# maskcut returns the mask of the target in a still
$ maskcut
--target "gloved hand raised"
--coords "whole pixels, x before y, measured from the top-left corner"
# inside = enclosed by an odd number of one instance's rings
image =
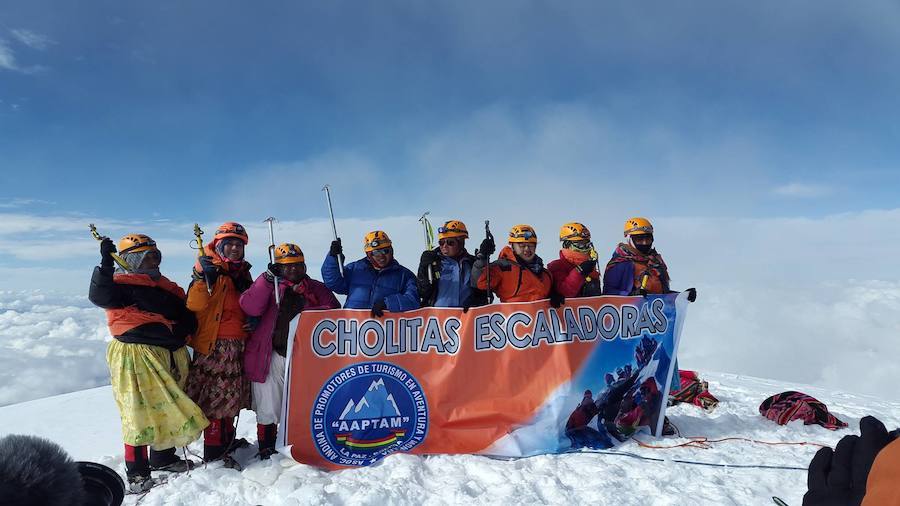
[[[427,267],[429,264],[433,267],[437,266],[439,269],[440,265],[440,257],[437,251],[433,250],[427,250],[422,253],[420,260],[420,267]]]
[[[838,443],[833,451],[829,448],[823,448],[818,451],[810,463],[808,473],[808,490],[803,499],[803,506],[834,506],[852,504],[860,504],[866,492],[867,477],[877,454],[892,440],[883,423],[871,416],[866,416],[860,420],[860,436],[850,435],[843,437]]]
[[[597,264],[597,260],[588,260],[583,262],[577,267],[580,273],[584,275],[588,275],[593,272]]]
[[[341,239],[339,238],[331,242],[329,253],[330,256],[340,257],[343,256],[343,252],[342,248]]]
[[[496,247],[494,242],[493,237],[487,237],[482,241],[478,250],[479,256],[483,256],[486,258],[490,257],[496,250]]]
[[[100,242],[101,266],[104,267],[113,267],[114,261],[112,254],[117,252],[116,247],[110,238],[105,238]]]
[[[695,301],[697,297],[697,290],[694,288],[689,288],[686,290],[688,293],[687,300],[690,302],[695,302]]]
[[[282,268],[280,264],[274,263],[268,263],[267,270],[264,274],[269,282],[274,282],[274,277],[282,278]]]
[[[371,312],[371,316],[374,317],[381,318],[383,315],[387,307],[385,301],[382,299],[376,301],[373,305]]]
[[[212,285],[215,284],[219,274],[218,266],[215,265],[211,256],[205,255],[198,258],[201,268],[203,277]]]

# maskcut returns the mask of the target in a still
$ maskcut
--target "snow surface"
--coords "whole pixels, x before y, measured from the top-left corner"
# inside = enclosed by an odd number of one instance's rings
[[[128,496],[125,504],[164,505],[439,504],[674,504],[772,504],[772,495],[798,506],[805,491],[806,471],[799,470],[714,467],[676,463],[676,459],[719,464],[806,467],[817,446],[774,446],[742,441],[716,443],[710,448],[648,449],[630,440],[608,454],[586,452],[505,460],[469,455],[443,455],[433,456],[393,455],[372,467],[328,473],[278,455],[266,462],[251,461],[242,472],[223,468],[217,463],[174,477],[145,496]],[[890,428],[900,425],[900,403],[813,387],[722,373],[704,373],[712,391],[722,402],[712,414],[689,405],[669,409],[670,418],[684,435],[714,438],[737,437],[774,442],[807,442],[834,445],[841,436],[858,431],[858,420],[867,413],[877,416]],[[0,434],[21,433],[41,435],[59,443],[77,459],[97,461],[115,468],[124,476],[118,416],[109,386],[0,407]],[[770,394],[795,388],[823,400],[839,418],[851,424],[849,429],[834,432],[797,422],[782,427],[760,417],[757,410],[760,402]],[[252,441],[256,439],[253,412],[242,412],[238,434]],[[655,440],[644,434],[639,438],[656,445],[672,445],[688,440],[677,438]],[[663,462],[641,460],[627,454],[667,460]],[[196,441],[189,450],[200,455],[202,446]]]

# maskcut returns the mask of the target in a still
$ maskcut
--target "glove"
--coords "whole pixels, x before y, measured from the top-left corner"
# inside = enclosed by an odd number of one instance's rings
[[[687,300],[690,302],[695,302],[695,301],[697,297],[697,290],[694,288],[689,288],[686,290],[688,293]]]
[[[478,254],[487,258],[491,256],[495,252],[496,248],[493,237],[488,237],[482,241],[478,250]]]
[[[560,307],[565,303],[565,297],[562,295],[554,291],[552,291],[549,296],[549,300],[551,307],[558,309]]]
[[[866,416],[860,420],[860,436],[850,435],[843,437],[838,443],[833,451],[829,448],[821,448],[810,462],[808,474],[808,490],[803,499],[803,506],[834,506],[851,504],[860,505],[866,491],[867,477],[878,452],[891,442],[891,437],[887,432],[882,422],[871,416]]]
[[[593,272],[597,264],[597,260],[588,260],[581,263],[578,267],[579,272],[584,275],[588,275]]]
[[[329,253],[330,256],[340,257],[343,256],[343,252],[342,248],[341,239],[339,238],[331,242]]]
[[[371,310],[371,316],[374,317],[381,318],[383,315],[386,308],[386,304],[383,299],[375,302]]]
[[[282,268],[280,264],[272,263],[268,263],[267,270],[264,274],[267,280],[274,283],[274,278],[277,277],[282,278]]]
[[[260,317],[247,316],[244,324],[242,327],[244,331],[249,332],[254,332],[258,326],[262,318]]]
[[[214,264],[211,256],[200,256],[198,260],[200,264],[203,276],[210,284],[210,285],[215,284],[219,273],[218,267]]]
[[[110,238],[105,238],[100,242],[101,267],[112,267],[114,263],[112,255],[114,253],[118,250]]]
[[[420,260],[420,269],[427,270],[428,265],[432,266],[432,272],[440,273],[440,267],[441,267],[439,254],[433,250],[427,250],[422,253]]]

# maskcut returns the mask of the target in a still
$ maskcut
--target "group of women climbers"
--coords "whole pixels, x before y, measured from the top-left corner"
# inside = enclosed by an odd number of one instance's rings
[[[252,408],[257,415],[259,457],[264,459],[273,454],[281,408],[290,321],[304,310],[339,308],[335,293],[347,295],[345,308],[369,309],[373,317],[424,306],[469,308],[487,304],[492,292],[503,302],[523,302],[547,299],[557,308],[569,297],[669,292],[668,272],[660,255],[653,248],[653,228],[645,218],[633,218],[625,223],[625,242],[619,244],[608,264],[602,285],[589,229],[580,223],[567,223],[560,229],[561,255],[546,267],[536,252],[537,234],[530,225],[513,226],[497,261],[489,262],[497,247],[489,234],[473,255],[464,247],[469,234],[463,222],[451,219],[438,229],[439,246],[422,254],[417,276],[396,261],[390,237],[382,230],[370,232],[364,239],[365,257],[344,265],[341,239],[334,240],[320,270],[324,283],[309,278],[303,253],[298,245],[286,243],[275,249],[273,263],[254,281],[244,255],[249,235],[239,223],[229,222],[220,226],[196,263],[188,293],[160,274],[161,253],[152,239],[140,234],[126,235],[116,246],[107,238],[101,242],[101,264],[93,272],[89,300],[106,310],[112,339],[107,354],[113,390],[122,421],[127,478],[132,491],[145,491],[155,484],[150,470],[177,472],[193,468],[192,460],[177,456],[175,451],[204,434],[203,461],[223,460],[226,466],[237,466],[230,453],[247,442],[236,437],[235,419],[242,408]],[[280,303],[276,303],[273,290],[277,278]],[[689,300],[694,300],[697,291],[690,289]]]

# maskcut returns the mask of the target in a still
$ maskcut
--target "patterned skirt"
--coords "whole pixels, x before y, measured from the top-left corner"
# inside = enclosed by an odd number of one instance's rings
[[[243,372],[243,359],[244,341],[240,339],[227,339],[219,338],[208,356],[195,352],[188,378],[186,391],[189,397],[200,406],[206,416],[211,419],[232,418],[238,415],[241,409],[250,408],[250,385]]]
[[[187,379],[189,356],[186,347],[173,352],[161,347],[141,344],[125,343],[112,339],[107,350],[107,360],[110,371],[112,390],[121,416],[123,437],[123,442],[132,446],[150,445],[157,450],[184,446],[197,439],[209,422],[201,410],[183,391]]]

